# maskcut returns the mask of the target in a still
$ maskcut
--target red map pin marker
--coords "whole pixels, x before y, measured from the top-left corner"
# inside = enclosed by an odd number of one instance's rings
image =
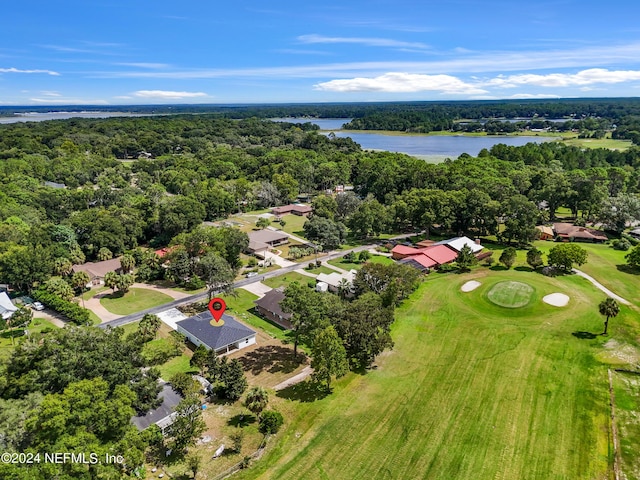
[[[223,314],[226,309],[226,304],[224,300],[220,298],[214,298],[208,303],[208,308],[217,323],[219,322]]]

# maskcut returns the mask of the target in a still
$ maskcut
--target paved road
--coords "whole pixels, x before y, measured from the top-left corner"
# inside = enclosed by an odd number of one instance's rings
[[[589,275],[579,270],[574,268],[573,272],[582,277],[590,281],[594,286],[602,291],[610,297],[613,298],[623,304],[627,305],[631,305],[631,302],[616,294],[608,289],[595,279]]]
[[[139,312],[102,323],[98,326],[101,328],[121,326],[139,320],[146,314],[157,314],[166,310],[172,308],[185,304],[204,300],[208,298],[208,293],[204,292],[180,299],[152,308]],[[301,268],[301,264],[297,263],[296,264],[250,278],[245,278],[234,283],[234,288],[241,287],[256,282],[286,274]],[[331,252],[327,255],[322,257],[323,261],[331,260],[342,257],[350,252],[358,252],[372,248],[376,246],[375,244],[369,244],[348,250]]]

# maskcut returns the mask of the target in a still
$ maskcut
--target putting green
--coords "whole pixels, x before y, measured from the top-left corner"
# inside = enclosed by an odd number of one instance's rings
[[[527,284],[521,282],[511,281],[497,282],[487,293],[487,298],[492,302],[497,305],[508,308],[519,308],[525,306],[530,302],[534,289],[534,288]]]

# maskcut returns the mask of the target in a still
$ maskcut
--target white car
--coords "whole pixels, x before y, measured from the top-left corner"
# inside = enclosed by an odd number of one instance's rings
[[[250,272],[246,274],[246,278],[251,278],[256,276],[259,274],[256,272]]]
[[[41,302],[37,302],[37,301],[31,305],[34,310],[40,311],[44,310],[45,307],[44,306]]]

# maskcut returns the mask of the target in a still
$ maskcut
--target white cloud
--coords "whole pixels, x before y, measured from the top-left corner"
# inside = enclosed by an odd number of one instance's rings
[[[303,43],[312,44],[336,44],[341,43],[358,44],[367,46],[401,48],[426,49],[431,48],[427,45],[420,42],[408,42],[384,38],[358,37],[328,37],[315,34],[297,36],[297,40]]]
[[[102,99],[92,99],[70,98],[63,97],[57,98],[48,97],[46,98],[30,98],[29,101],[33,103],[37,103],[47,105],[107,105],[110,103]]]
[[[475,85],[465,82],[456,77],[448,75],[427,75],[396,72],[391,72],[380,76],[371,78],[363,78],[341,79],[324,82],[313,85],[316,90],[343,92],[385,92],[402,93],[426,91],[439,91],[446,94],[481,94],[489,92]]]
[[[542,87],[562,87],[583,86],[595,84],[612,84],[640,80],[640,71],[634,70],[627,70],[611,71],[606,69],[596,68],[591,68],[574,74],[556,73],[543,75],[537,74],[522,74],[506,76],[499,76],[486,82],[485,85],[506,88],[511,88],[522,85],[530,85]]]
[[[13,68],[0,68],[0,73],[15,73],[34,74],[38,74],[42,73],[54,76],[58,76],[61,75],[57,72],[49,70],[43,70],[39,69],[27,70],[18,69],[11,67]]]
[[[194,92],[153,90],[141,90],[133,93],[134,96],[140,98],[147,98],[170,99],[179,99],[201,97],[207,97],[208,95],[202,92]]]

